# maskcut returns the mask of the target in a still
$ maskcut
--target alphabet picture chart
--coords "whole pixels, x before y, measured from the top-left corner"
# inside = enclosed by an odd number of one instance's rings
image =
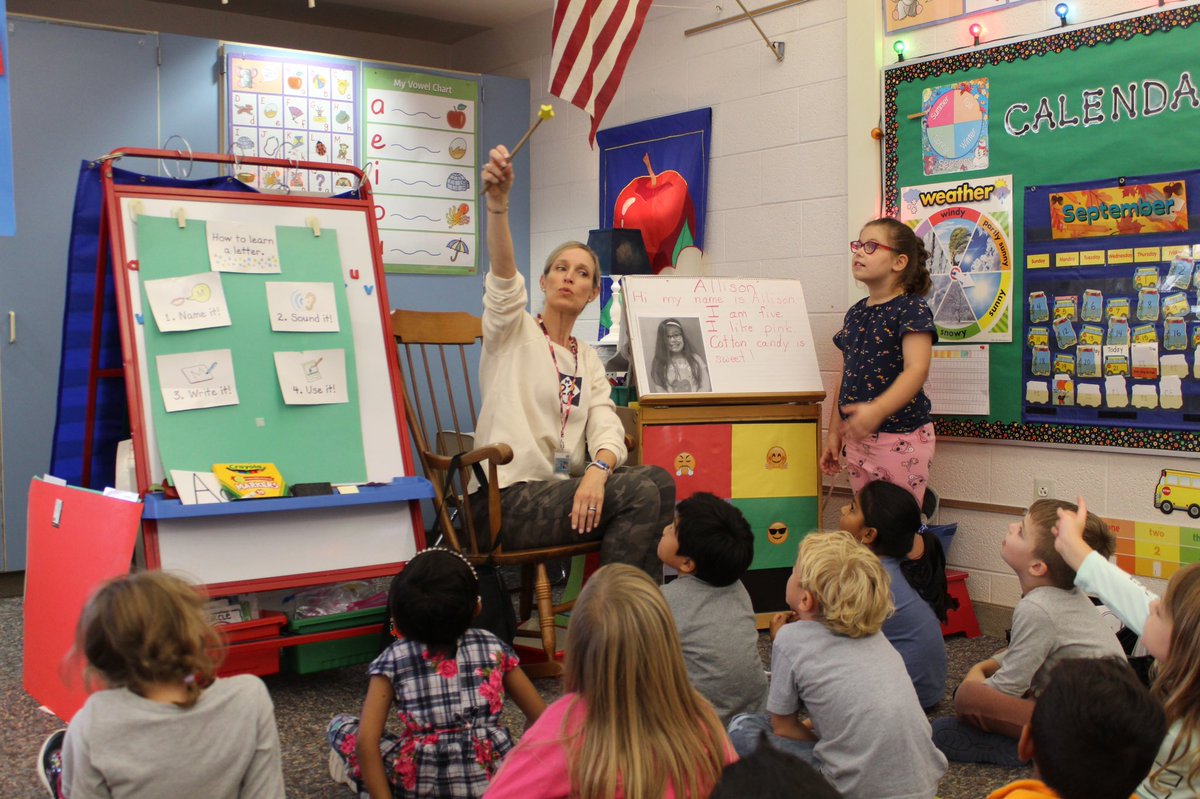
[[[225,90],[222,95],[228,139],[225,148],[234,154],[355,166],[359,147],[357,98],[360,70],[358,61],[276,49],[225,45]],[[343,173],[263,167],[236,168],[233,177],[256,188],[336,194],[353,188],[351,177]]]
[[[479,194],[476,151],[478,82],[428,73],[366,67],[363,72],[364,97],[362,123],[365,170],[371,181],[385,268],[390,272],[453,274],[474,274],[477,260]]]
[[[1200,419],[1200,371],[1189,332],[1200,332],[1200,287],[1194,280],[1196,259],[1200,256],[1200,231],[1189,229],[1188,198],[1200,191],[1200,172],[1191,171],[1026,188],[1024,209],[1025,225],[1024,304],[1031,309],[1046,297],[1054,297],[1051,330],[1040,356],[1031,344],[1041,329],[1026,323],[1022,416],[1025,421],[1168,430],[1192,429]],[[1070,383],[1074,393],[1054,388]],[[1047,354],[1052,367],[1044,367]]]

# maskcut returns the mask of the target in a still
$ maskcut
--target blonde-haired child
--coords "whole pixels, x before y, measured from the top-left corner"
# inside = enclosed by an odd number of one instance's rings
[[[85,607],[79,623],[76,648],[86,659],[89,679],[100,677],[107,687],[92,694],[64,732],[55,733],[42,748],[41,774],[52,795],[83,799],[94,797],[130,797],[203,796],[209,799],[284,797],[279,741],[271,700],[260,678],[246,674],[218,680],[215,675],[222,641],[204,613],[202,596],[186,582],[161,572],[142,572],[112,580],[101,587]],[[61,742],[61,771],[56,747]]]
[[[681,646],[670,611],[657,585],[637,568],[613,563],[598,570],[586,584],[574,609],[566,652],[565,695],[546,709],[508,756],[489,788],[488,799],[536,799],[572,796],[580,799],[708,797],[725,764],[737,760],[713,707],[692,688],[681,654]]]
[[[1088,513],[1082,496],[1074,513],[1068,508],[1058,510],[1059,521],[1054,529],[1056,550],[1076,573],[1076,585],[1098,596],[1130,628],[1137,632],[1148,652],[1155,658],[1157,669],[1152,687],[1152,695],[1163,704],[1169,727],[1150,772],[1135,793],[1140,799],[1192,799],[1200,794],[1200,564],[1187,565],[1172,576],[1161,601],[1089,544],[1084,534]]]
[[[738,753],[744,756],[754,750],[765,732],[770,743],[813,764],[846,799],[875,799],[933,797],[948,763],[932,744],[931,731],[901,657],[879,631],[892,609],[890,581],[877,556],[844,531],[809,534],[801,544],[798,559],[785,591],[790,614],[777,614],[770,625],[774,636],[771,683],[767,706],[770,715],[748,714],[735,717],[730,726],[730,737]],[[808,721],[798,718],[801,702],[809,713]]]

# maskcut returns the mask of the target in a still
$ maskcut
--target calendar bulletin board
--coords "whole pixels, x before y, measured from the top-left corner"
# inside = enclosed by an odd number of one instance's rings
[[[999,249],[1010,245],[1011,275],[994,296],[1007,301],[1009,334],[963,341],[988,345],[989,414],[975,417],[941,416],[935,422],[942,436],[1182,451],[1200,451],[1200,392],[1195,391],[1200,302],[1191,269],[1187,288],[1171,262],[1200,256],[1200,218],[1189,214],[1185,196],[1194,189],[1195,152],[1179,143],[1192,140],[1200,117],[1200,89],[1186,65],[1200,46],[1200,8],[1190,5],[939,58],[903,62],[884,70],[884,212],[913,220],[955,213],[987,188],[1008,195],[1012,210],[992,217],[1009,226],[1011,239],[993,235]],[[1104,375],[1109,332],[1104,295],[1131,301],[1130,324],[1151,324],[1157,352],[1140,349],[1138,374]],[[1059,231],[1064,201],[1077,207],[1134,206],[1131,212],[1114,211],[1114,220],[1096,219],[1090,234]],[[1138,300],[1148,301],[1152,268],[1159,308],[1155,319],[1137,318]],[[1055,338],[1054,321],[1068,314],[1074,296],[1074,337]],[[1126,403],[1108,400],[1111,376],[1125,376]],[[1050,375],[1045,370],[1040,331],[1029,327],[1048,327]],[[1091,324],[1087,346],[1101,349],[1077,351],[1084,324]],[[1030,321],[1042,315],[1039,292],[1045,293],[1049,313],[1042,323]],[[1084,322],[1083,311],[1095,318],[1097,296],[1100,292],[1100,322]],[[1171,315],[1162,314],[1166,295],[1172,295]],[[1149,201],[1147,214],[1140,213],[1138,201]],[[1119,324],[1114,346],[1123,346]]]

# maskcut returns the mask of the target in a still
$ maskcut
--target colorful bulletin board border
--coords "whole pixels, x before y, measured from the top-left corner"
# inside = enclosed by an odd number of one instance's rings
[[[921,109],[921,93],[927,88],[987,77],[993,122],[989,147],[989,172],[1011,175],[1015,218],[1023,219],[1025,188],[1120,175],[1148,175],[1195,169],[1194,157],[1171,144],[1191,136],[1200,117],[1193,80],[1180,65],[1200,42],[1200,7],[1192,5],[1141,12],[1090,27],[1071,29],[947,56],[908,61],[885,68],[883,92],[884,121],[883,188],[885,214],[899,215],[902,188],[924,183],[920,122],[908,116]],[[984,418],[937,418],[939,436],[1173,451],[1196,450],[1200,442],[1190,431],[1119,428],[1081,422],[1071,425],[1042,424],[1022,417],[1023,386],[1021,379],[1023,340],[992,344],[989,371],[990,412]],[[1161,113],[1140,114],[1144,85],[1165,84],[1168,96],[1180,93],[1180,104]],[[1023,269],[1013,268],[1012,326],[1020,331],[1025,317]],[[1023,226],[1013,225],[1013,261],[1020,266],[1026,262]],[[1137,114],[1125,110],[1129,84],[1137,84]],[[1069,116],[1102,115],[1103,123],[1071,125]],[[1090,109],[1101,86],[1103,90],[1098,112]],[[1122,89],[1120,98],[1110,90],[1115,85]]]
[[[224,148],[236,155],[355,165],[359,154],[358,103],[360,72],[359,61],[301,52],[227,44],[224,51],[224,90],[222,94]],[[283,189],[331,194],[352,190],[350,176],[315,170],[288,170],[266,166],[235,170],[234,178],[260,189]]]
[[[477,168],[477,135],[480,107],[478,82],[434,73],[366,66],[363,72],[363,125],[368,174],[373,184],[377,220],[386,271],[394,273],[474,274],[479,240]]]

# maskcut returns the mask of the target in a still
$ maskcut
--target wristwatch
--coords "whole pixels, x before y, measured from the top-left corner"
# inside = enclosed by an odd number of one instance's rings
[[[586,468],[590,468],[594,466],[599,468],[605,472],[611,472],[612,468],[610,465],[603,461],[599,460],[596,460],[589,462]]]

